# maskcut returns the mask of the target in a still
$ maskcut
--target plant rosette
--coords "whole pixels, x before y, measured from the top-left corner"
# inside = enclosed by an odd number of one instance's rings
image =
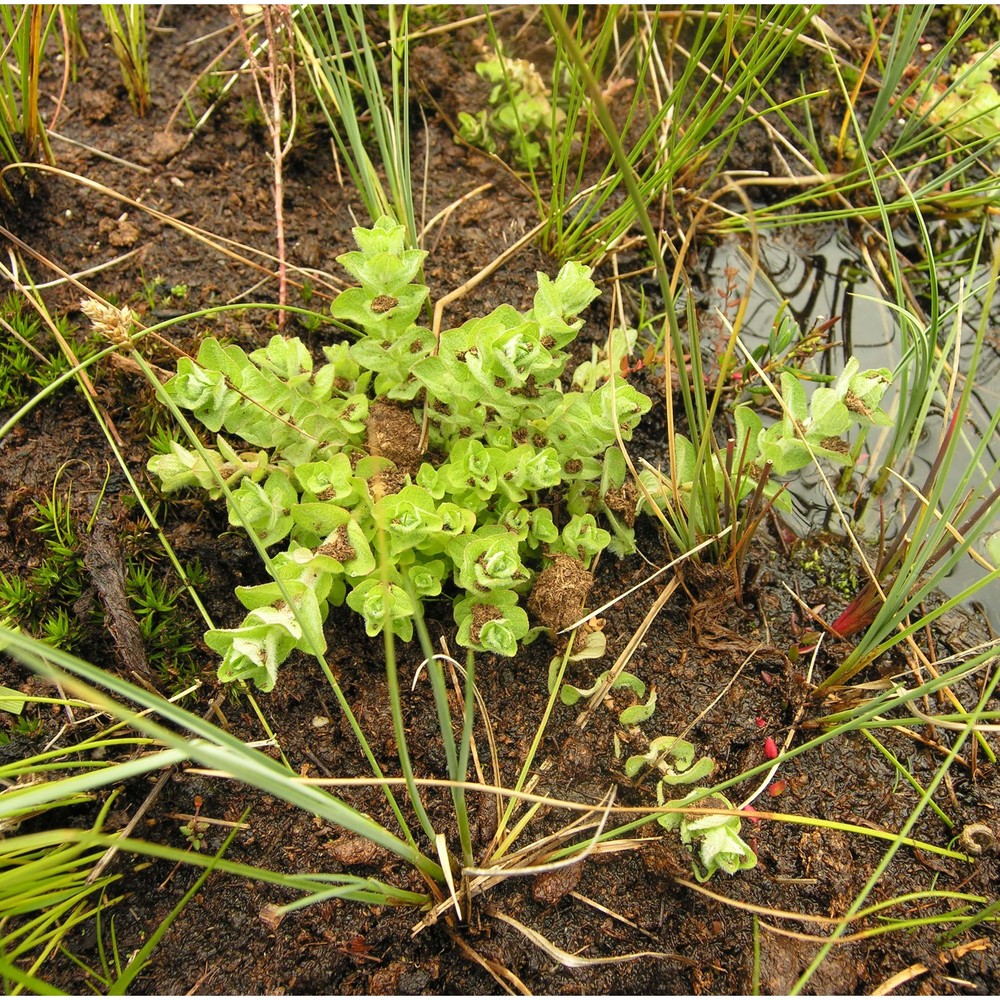
[[[467,142],[494,155],[498,150],[498,139],[508,144],[518,168],[537,171],[549,154],[550,145],[566,127],[566,112],[562,107],[554,106],[550,89],[534,65],[527,60],[507,57],[499,47],[497,51],[475,65],[478,76],[494,85],[488,99],[490,107],[473,114],[463,111],[458,112],[459,136]]]
[[[273,583],[236,591],[248,613],[238,628],[210,630],[205,641],[222,656],[220,679],[252,681],[263,690],[273,689],[281,662],[295,649],[321,656],[327,645],[322,628],[331,607],[344,604],[362,616],[371,637],[387,628],[408,641],[425,601],[451,597],[460,645],[509,657],[551,622],[532,627],[522,602],[551,560],[571,558],[585,568],[603,550],[632,551],[634,508],[621,518],[610,516],[609,495],[621,496],[628,471],[617,440],[627,440],[652,402],[616,373],[634,336],[619,331],[613,358],[597,352],[577,370],[567,373],[568,347],[584,324],[580,315],[599,293],[588,268],[570,261],[553,280],[540,273],[532,308],[523,313],[507,305],[441,334],[438,350],[431,332],[418,324],[429,290],[417,281],[426,254],[406,248],[403,227],[383,217],[370,229],[353,230],[358,249],[337,259],[359,284],[340,293],[330,308],[335,319],[356,337],[324,348],[320,364],[298,338],[277,336],[252,353],[206,338],[195,359],[183,358],[163,390],[174,406],[190,411],[213,436],[211,444],[171,442],[147,463],[165,493],[192,487],[226,501],[230,523],[253,533],[262,547],[288,546],[271,557]]]
[[[667,830],[678,830],[681,841],[692,853],[695,877],[700,882],[706,882],[720,869],[731,875],[754,867],[757,861],[756,854],[740,836],[741,822],[738,816],[723,814],[688,815],[677,811],[660,815],[658,822]],[[659,804],[679,808],[691,806],[732,810],[734,805],[726,798],[717,794],[706,797],[704,791],[699,789],[679,800],[666,801],[662,782],[658,787]]]

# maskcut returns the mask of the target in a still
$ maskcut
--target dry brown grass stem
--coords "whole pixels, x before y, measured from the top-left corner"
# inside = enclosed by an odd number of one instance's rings
[[[533,944],[566,968],[574,969],[605,965],[621,964],[647,958],[672,960],[674,956],[668,953],[655,951],[633,952],[618,956],[605,956],[588,958],[575,954],[571,954],[560,948],[543,935],[512,917],[499,911],[492,907],[488,907],[483,911],[489,916],[513,927]]]
[[[184,92],[172,111],[164,128],[165,133],[171,132],[180,113],[188,105],[189,99],[203,77],[213,71],[212,67],[218,65],[242,40],[237,31],[236,37],[229,40],[222,50],[213,54],[210,61],[201,72],[197,74]],[[188,145],[196,132],[202,127],[234,85],[241,72],[250,66],[246,59],[238,69],[232,71],[221,92],[190,130],[184,146]],[[230,32],[233,27],[226,27],[187,42],[185,47],[194,47],[219,35]],[[257,17],[246,17],[246,23],[255,25]]]
[[[47,134],[51,138],[84,151],[93,156],[143,174],[153,174],[152,168],[134,162],[115,155],[83,142],[61,134],[49,129]]]
[[[485,193],[493,188],[492,182],[487,182],[476,187],[447,205],[426,222],[417,235],[417,243],[423,247],[423,241],[433,227],[439,223],[443,223],[442,228],[435,243],[430,252],[432,256],[443,233],[446,224],[456,209],[466,202],[479,195]]]
[[[462,934],[456,932],[454,928],[447,927],[449,936],[462,954],[471,961],[486,970],[509,996],[516,993],[525,996],[533,996],[532,992],[513,972],[494,960],[488,959],[471,946]]]
[[[883,996],[891,994],[893,991],[930,971],[930,967],[922,963],[915,963],[883,981],[871,991],[870,996]],[[984,937],[939,952],[937,957],[940,964],[945,965],[958,960],[971,952],[986,951],[993,945],[989,938]],[[946,977],[951,982],[969,989],[973,993],[977,993],[982,989],[973,982]]]
[[[473,684],[474,697],[485,728],[488,748],[495,782],[499,784],[501,780],[499,757],[493,724],[485,701],[477,685]],[[459,663],[447,654],[446,642],[442,636],[441,643],[449,667],[456,698],[461,710],[458,714],[464,718],[465,707],[463,687],[459,682],[458,675],[466,676],[466,671]],[[477,777],[482,782],[486,781],[479,755],[474,733],[470,736],[470,749]],[[495,798],[495,814],[498,819],[501,815],[503,806],[501,798],[498,794]]]
[[[571,890],[568,895],[598,912],[608,916],[651,940],[658,941],[657,936],[622,914],[607,907],[575,890]]]

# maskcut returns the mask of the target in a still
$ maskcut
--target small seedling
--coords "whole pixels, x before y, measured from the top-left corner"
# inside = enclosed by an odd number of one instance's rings
[[[700,881],[707,881],[719,869],[731,874],[754,867],[756,863],[756,854],[740,837],[741,819],[734,815],[701,815],[676,812],[663,812],[656,819],[666,830],[678,830],[682,843],[692,851],[695,877]],[[647,753],[630,756],[625,764],[625,774],[634,779],[647,769],[657,776],[657,801],[660,806],[733,809],[732,804],[723,795],[706,795],[705,789],[696,789],[677,801],[668,799],[669,790],[674,786],[695,784],[709,777],[715,768],[714,760],[706,756],[695,761],[695,746],[688,741],[672,736],[659,736],[650,741]]]
[[[54,489],[43,501],[35,501],[35,530],[44,540],[45,556],[26,576],[0,573],[0,620],[59,649],[75,651],[105,632],[105,604],[100,600],[87,600],[82,608],[78,601],[94,583],[83,559],[84,548],[74,519],[69,492],[63,497]],[[149,523],[130,536],[128,522],[121,527],[119,542],[125,550],[135,549],[135,555],[126,559],[125,588],[130,607],[138,622],[148,663],[159,671],[164,680],[185,680],[197,673],[196,636],[189,616],[181,604],[183,587],[170,583],[155,569],[156,552],[142,543]],[[205,574],[196,560],[186,570],[187,580],[194,585],[204,582]]]
[[[0,572],[0,618],[16,621],[27,618],[31,613],[35,597],[34,593],[26,581],[22,578],[14,575],[10,576]]]
[[[131,105],[137,115],[144,116],[149,108],[150,98],[149,65],[145,18],[146,12],[144,5],[123,4],[120,11],[112,4],[100,4],[101,10],[111,37],[112,46],[119,62],[123,82],[128,93]]]
[[[193,851],[200,851],[204,845],[208,828],[208,824],[199,821],[200,809],[203,803],[201,795],[195,795],[193,800],[194,808],[194,813],[191,818],[179,828]]]
[[[87,576],[82,557],[82,551],[73,521],[69,497],[63,499],[54,491],[43,501],[35,501],[35,531],[43,537],[47,556],[32,571],[28,584],[34,596],[30,609],[39,616],[34,622],[49,638],[64,634],[67,639],[76,634],[72,629],[67,629],[53,616],[60,612],[65,615],[67,605],[72,605],[85,590]]]
[[[206,105],[210,105],[224,96],[227,85],[227,76],[222,70],[218,63],[214,63],[211,67],[200,76],[197,81],[197,91],[199,96]]]
[[[63,500],[54,491],[43,501],[35,501],[36,513],[36,526],[34,530],[44,537],[46,548],[55,559],[70,560],[78,559],[80,548],[73,521],[69,498]]]
[[[62,649],[70,649],[77,648],[81,637],[80,629],[71,619],[68,612],[65,608],[59,608],[42,621],[38,636],[43,641],[54,647]]]
[[[194,675],[197,671],[195,633],[180,603],[184,587],[170,584],[155,571],[152,565],[132,559],[127,562],[125,587],[131,608],[138,621],[148,661],[165,678],[178,677],[182,680]],[[205,576],[199,564],[195,563],[185,569],[188,580],[193,586]]]
[[[696,784],[708,778],[715,769],[715,762],[707,755],[696,759],[695,745],[681,737],[662,735],[649,740],[645,753],[631,754],[624,763],[625,776],[637,783],[646,775],[655,776],[657,804],[662,807],[718,807],[731,810],[733,805],[724,797],[698,787],[680,800],[668,799],[669,792],[675,786]],[[700,881],[707,881],[719,869],[731,874],[754,867],[757,855],[740,837],[741,822],[739,816],[686,814],[681,812],[660,812],[656,821],[667,830],[678,831],[682,843],[692,851],[695,877]],[[632,737],[645,738],[636,725],[649,719],[655,707],[655,689],[646,703],[633,706],[620,714],[622,725],[632,725]],[[559,692],[564,704],[571,705],[601,689],[607,678],[605,671],[590,689],[582,689],[566,684]],[[646,694],[646,685],[639,677],[622,671],[611,688],[628,688],[641,700]],[[615,757],[621,756],[619,735],[615,734]]]
[[[648,720],[652,715],[655,709],[657,698],[656,689],[652,688],[646,701],[626,708],[619,714],[619,721],[624,726],[630,726],[637,725]]]
[[[588,689],[578,688],[568,683],[563,685],[560,691],[560,699],[566,706],[572,706],[582,699],[592,697],[605,684],[608,674],[607,670],[599,675],[594,685]],[[626,671],[621,671],[611,686],[611,690],[625,688],[634,692],[640,700],[645,696],[646,685],[640,678]]]
[[[700,883],[708,880],[720,869],[731,875],[756,866],[756,853],[740,837],[741,820],[737,815],[691,815],[675,812],[662,814],[657,821],[668,830],[678,829],[682,843],[691,849],[695,860],[695,877]],[[661,805],[680,808],[689,806],[733,810],[733,804],[723,795],[706,796],[700,789],[679,800],[665,801],[662,782],[658,787]],[[700,849],[693,853],[700,840]]]
[[[243,124],[249,129],[260,130],[264,128],[265,124],[265,120],[264,115],[258,103],[252,97],[244,97],[241,102],[241,116]]]
[[[767,396],[770,391],[760,380],[757,369],[773,377],[785,370],[799,378],[825,382],[827,379],[805,369],[804,364],[820,352],[828,348],[828,341],[824,336],[840,317],[826,320],[804,333],[795,317],[788,312],[784,303],[774,320],[766,342],[758,345],[751,353],[752,361],[748,360],[743,369],[732,373],[731,377],[738,387],[752,394]]]
[[[655,770],[667,784],[690,784],[701,780],[711,774],[714,769],[714,762],[709,757],[702,757],[695,764],[694,759],[695,749],[693,744],[678,737],[660,736],[652,740],[646,753],[630,756],[625,763],[625,772],[628,777],[634,778],[645,769]]]
[[[33,738],[39,735],[43,731],[44,727],[43,721],[40,717],[21,714],[11,727],[10,732],[11,736],[18,736],[28,738]]]

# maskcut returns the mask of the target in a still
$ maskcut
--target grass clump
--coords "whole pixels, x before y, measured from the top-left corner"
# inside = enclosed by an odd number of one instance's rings
[[[34,5],[4,5],[0,10],[0,43],[4,57],[0,62],[0,163],[12,164],[38,157],[51,161],[51,154],[45,123],[41,116],[39,82],[46,43],[56,26],[58,6]],[[0,190],[9,195],[7,180],[1,180]]]
[[[143,116],[148,112],[150,101],[150,89],[147,40],[145,18],[146,12],[142,4],[122,4],[120,10],[113,4],[100,4],[101,12],[109,32],[112,46],[119,63],[123,82],[133,110],[138,116]]]

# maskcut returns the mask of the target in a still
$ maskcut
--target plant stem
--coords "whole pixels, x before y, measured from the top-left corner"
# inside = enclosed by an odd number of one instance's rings
[[[229,6],[247,53],[258,102],[271,139],[271,152],[270,157],[272,164],[279,307],[278,326],[281,330],[285,327],[287,295],[287,269],[284,212],[283,162],[292,144],[296,122],[293,45],[287,44],[288,62],[283,66],[278,41],[278,27],[284,27],[290,40],[292,36],[290,10],[287,6],[264,7],[262,11],[267,50],[267,66],[262,66],[247,34],[241,9],[235,5]],[[291,114],[287,138],[283,143],[281,134],[282,106],[286,85],[286,79],[291,102]],[[267,82],[269,102],[265,98],[260,86],[261,77]]]

